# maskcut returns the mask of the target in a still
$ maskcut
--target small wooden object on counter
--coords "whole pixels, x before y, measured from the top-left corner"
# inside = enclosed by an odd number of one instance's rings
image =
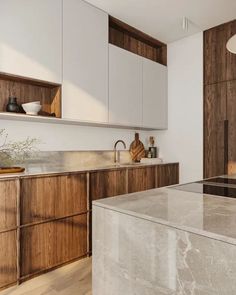
[[[15,173],[21,173],[25,171],[25,168],[21,167],[0,167],[0,174]]]
[[[131,157],[134,162],[140,162],[141,158],[145,157],[145,149],[143,144],[140,140],[139,137],[139,133],[135,133],[135,140],[131,143],[130,147],[130,151]]]

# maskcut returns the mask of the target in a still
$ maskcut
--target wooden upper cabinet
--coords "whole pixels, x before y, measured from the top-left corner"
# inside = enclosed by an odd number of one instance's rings
[[[0,218],[0,232],[5,230],[9,230],[17,227],[17,209],[18,187],[18,180],[1,180],[0,183],[0,207],[1,211]]]
[[[142,191],[155,188],[156,167],[157,166],[149,166],[151,167],[136,168],[132,168],[128,169],[128,193],[139,192],[137,191]]]
[[[62,91],[63,97],[63,117],[66,118],[94,122],[108,122],[108,14],[81,0],[63,0],[63,87]]]
[[[143,63],[143,127],[147,127],[161,129],[167,129],[168,121],[168,111],[167,106],[168,108],[167,85],[167,67],[165,66],[145,58],[142,59]]]
[[[175,163],[171,164],[157,165],[156,182],[156,187],[163,187],[171,185],[178,184],[179,182],[179,165],[178,163]]]
[[[25,178],[21,180],[21,224],[28,224],[45,220],[49,220],[87,211],[87,177],[85,173],[75,174],[62,176],[40,177]]]
[[[0,71],[8,73],[52,82],[61,83],[62,71],[61,73],[62,63],[62,0],[29,0],[0,0],[0,7],[1,14],[0,21]]]
[[[109,44],[109,123],[119,124],[123,125],[134,126],[142,126],[142,57],[113,45]]]
[[[90,198],[91,200],[95,200],[103,198],[110,197],[126,193],[127,182],[126,177],[126,169],[122,169],[120,170],[103,171],[91,172],[90,175]]]
[[[204,72],[205,86],[214,83],[221,82],[229,80],[236,79],[236,55],[232,54],[226,48],[227,40],[236,33],[236,21],[228,23],[215,27],[204,32]]]

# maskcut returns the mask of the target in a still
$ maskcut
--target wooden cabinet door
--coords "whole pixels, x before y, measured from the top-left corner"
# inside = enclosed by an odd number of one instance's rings
[[[11,230],[13,231],[3,232],[5,233],[0,233],[0,288],[3,287],[10,285],[16,282],[17,280],[17,237],[16,230]]]
[[[96,200],[100,199],[114,196],[122,194],[125,194],[127,190],[126,169],[119,169],[121,170],[116,170],[92,172],[90,174],[90,199],[92,200]]]
[[[204,113],[204,178],[207,178],[215,176],[222,175],[225,173],[225,143],[224,145],[225,136],[224,123],[227,118],[226,115],[227,88],[227,83],[225,82],[205,86]]]
[[[87,177],[85,172],[80,174],[75,174],[58,176],[42,177],[36,177],[26,178],[21,180],[21,224],[23,225],[62,217],[87,211]]]
[[[109,44],[109,123],[119,124],[123,125],[134,126],[141,126],[142,122],[142,57],[120,48],[113,45]]]
[[[108,122],[108,15],[103,11],[81,0],[63,0],[63,85],[62,89],[63,105],[63,117],[66,118],[94,122]]]
[[[167,94],[167,67],[155,62],[148,59],[143,58],[143,119],[143,126],[145,127],[163,129],[167,129],[168,121],[168,112],[167,108],[168,104],[167,99],[168,101]]]
[[[40,273],[43,271],[83,256],[87,255],[87,214],[86,214],[76,216],[58,220],[56,221],[25,227],[21,229],[21,237],[20,235],[21,243],[20,253],[21,269],[21,277],[34,274]]]
[[[178,184],[179,182],[179,164],[177,163],[173,164],[157,165],[156,182],[156,187],[163,187],[171,185]]]
[[[153,167],[132,168],[128,169],[128,193],[130,193],[147,190],[150,189],[155,188],[156,166],[151,166]]]
[[[16,228],[17,224],[17,196],[19,192],[18,191],[18,180],[1,180],[0,183],[0,207],[1,211],[0,216],[0,232]]]
[[[0,7],[1,14],[0,21],[0,71],[8,73],[52,82],[61,83],[62,77],[62,0],[29,0],[0,0]]]

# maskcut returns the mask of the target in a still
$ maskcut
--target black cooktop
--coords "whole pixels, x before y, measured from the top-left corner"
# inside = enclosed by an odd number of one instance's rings
[[[236,179],[231,179],[216,177],[218,178],[214,178],[196,182],[180,185],[172,187],[171,188],[178,190],[197,193],[214,195],[232,198],[236,198]],[[215,186],[214,183],[218,183]],[[229,184],[232,186],[227,186]]]

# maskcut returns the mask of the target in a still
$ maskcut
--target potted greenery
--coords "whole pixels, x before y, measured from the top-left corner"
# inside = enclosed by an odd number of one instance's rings
[[[15,164],[23,163],[36,149],[35,147],[38,142],[38,139],[34,138],[29,138],[29,137],[24,140],[18,141],[9,141],[8,139],[8,135],[5,130],[6,129],[0,129],[0,173],[19,172],[25,171],[24,170],[24,168],[18,167],[14,167]]]

